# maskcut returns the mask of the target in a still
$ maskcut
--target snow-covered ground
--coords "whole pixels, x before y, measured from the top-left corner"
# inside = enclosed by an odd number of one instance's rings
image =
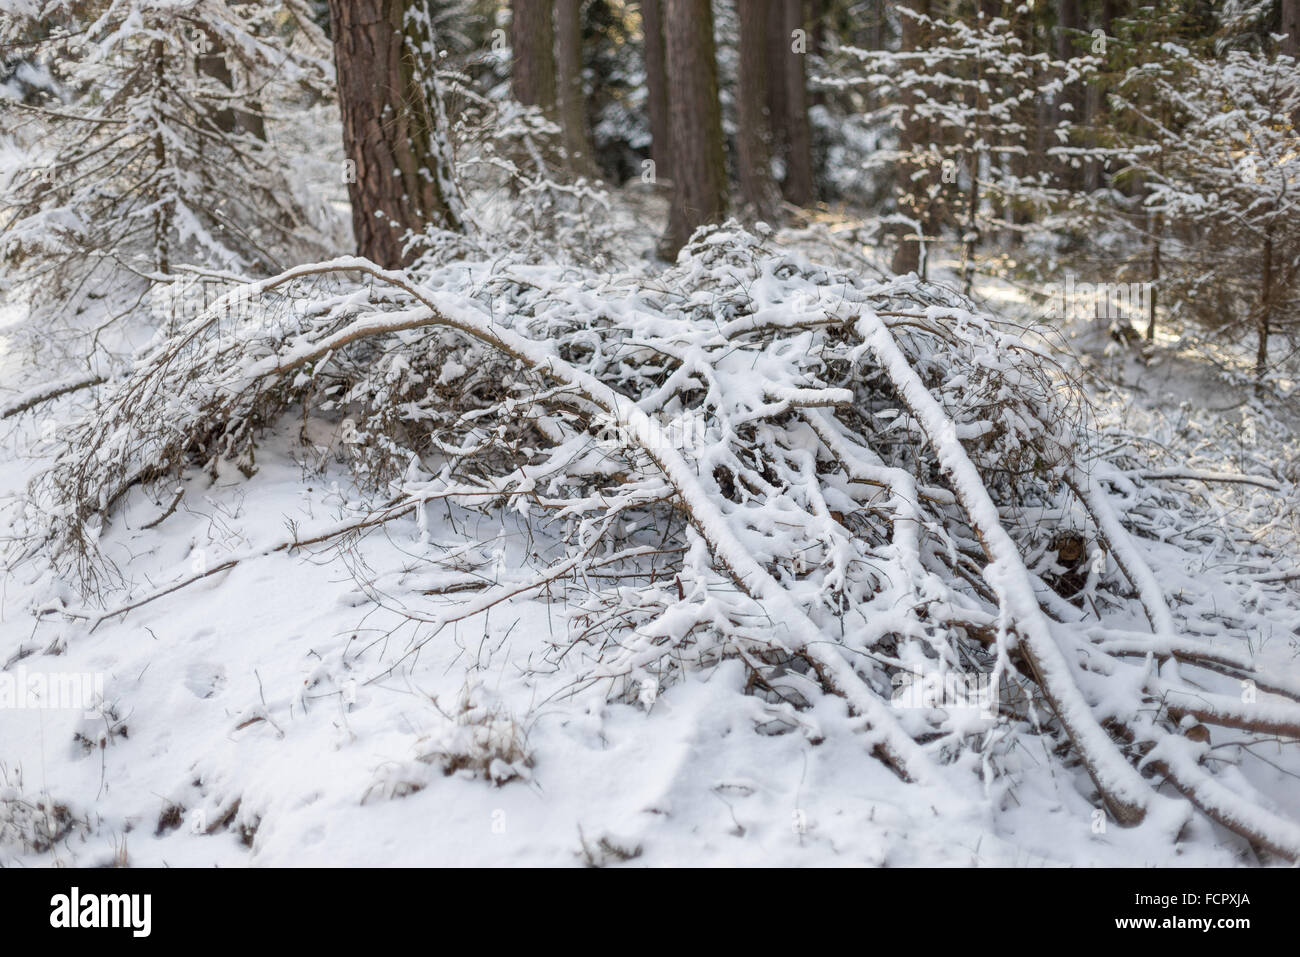
[[[866,750],[840,698],[819,697],[794,732],[773,734],[771,710],[746,690],[747,672],[729,660],[633,704],[575,691],[563,673],[536,668],[571,621],[562,600],[519,599],[428,636],[402,612],[426,613],[453,598],[432,593],[457,582],[457,551],[483,562],[521,563],[538,542],[521,516],[493,520],[452,509],[378,530],[347,549],[271,550],[290,536],[303,539],[345,517],[355,492],[347,473],[287,431],[259,447],[256,475],[189,473],[174,511],[172,487],[130,492],[102,544],[138,598],[238,557],[241,561],[194,584],[109,618],[34,562],[19,566],[0,593],[0,662],[8,673],[89,674],[102,680],[103,714],[33,707],[0,709],[0,861],[28,866],[117,864],[178,866],[491,864],[770,865],[1234,865],[1254,860],[1241,841],[1199,818],[1175,836],[1153,821],[1138,828],[1098,827],[1080,778],[1029,752],[987,785],[957,764],[928,784],[904,783]],[[1256,460],[1296,461],[1297,441],[1289,425],[1168,341],[1150,362],[1082,334],[1075,340],[1096,372],[1099,423],[1159,443],[1168,459],[1205,470],[1249,471]],[[48,459],[42,428],[57,405],[4,422],[0,495],[17,492]],[[1300,534],[1294,510],[1269,522],[1233,488],[1208,520],[1249,530],[1274,549],[1292,549]],[[1294,819],[1300,815],[1293,748],[1266,755],[1275,776],[1250,782]],[[1265,659],[1300,679],[1294,633],[1273,635]],[[14,393],[44,377],[7,354],[0,328],[0,362]],[[1213,571],[1201,571],[1204,600],[1214,600]]]
[[[760,733],[771,717],[743,688],[746,675],[734,661],[673,688],[648,707],[543,699],[540,682],[521,674],[524,663],[541,656],[564,614],[539,600],[497,609],[424,645],[416,662],[387,674],[409,649],[401,617],[372,605],[343,566],[319,556],[276,554],[258,558],[93,628],[50,619],[35,625],[28,609],[32,585],[8,580],[0,638],[10,668],[103,674],[108,717],[88,719],[75,710],[1,710],[5,802],[0,831],[10,863],[99,865],[123,858],[135,865],[540,864],[580,863],[838,865],[1232,864],[1229,847],[1171,845],[1155,828],[1094,834],[1080,825],[1089,807],[1072,782],[1027,768],[1016,786],[983,802],[900,781],[855,740],[843,710],[826,698],[810,717],[825,738]],[[288,520],[305,532],[333,518],[340,498],[319,478],[305,491],[290,449],[267,451],[261,472],[250,481],[194,482],[184,505],[154,530],[141,529],[167,508],[140,493],[125,508],[119,553],[136,579],[161,584],[283,537]],[[412,524],[407,537],[358,549],[372,582],[410,602],[421,551],[472,533],[490,543],[522,536],[519,528],[432,528],[424,546]],[[484,713],[467,726],[498,739],[518,733],[531,765],[500,786],[468,770],[444,776],[438,749],[477,746],[456,722],[466,694]],[[30,802],[62,838],[42,854],[19,844],[42,824],[24,821],[15,804]]]

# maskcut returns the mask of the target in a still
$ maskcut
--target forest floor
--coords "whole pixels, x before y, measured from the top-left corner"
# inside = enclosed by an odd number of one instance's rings
[[[1255,860],[1242,842],[1201,821],[1176,843],[1154,828],[1085,828],[1087,795],[1049,762],[1027,761],[1010,787],[987,795],[973,779],[955,790],[903,783],[849,733],[771,734],[737,661],[697,673],[645,707],[553,694],[529,669],[567,622],[563,608],[542,598],[516,602],[459,625],[409,659],[406,603],[448,600],[422,594],[419,548],[453,549],[473,540],[508,562],[518,559],[533,533],[518,516],[494,520],[450,510],[425,528],[398,525],[360,541],[346,558],[333,551],[260,554],[268,544],[338,519],[352,490],[343,468],[287,430],[261,445],[255,476],[187,474],[183,499],[170,515],[173,488],[131,491],[109,533],[120,570],[143,591],[237,555],[247,559],[188,588],[97,624],[31,613],[54,602],[75,609],[83,599],[30,563],[6,579],[0,594],[0,663],[7,669],[104,675],[107,715],[35,708],[0,710],[0,862],[22,866],[126,864],[183,866],[310,865],[1235,865]],[[1300,462],[1300,420],[1282,404],[1261,405],[1226,360],[1164,330],[1147,355],[1086,327],[1061,329],[1077,356],[1099,427],[1130,432],[1168,462],[1210,470],[1250,471],[1258,460]],[[0,430],[0,496],[19,490],[46,463],[40,418],[22,415]],[[1260,637],[1276,666],[1300,675],[1300,632]],[[1273,526],[1254,530],[1295,563],[1298,520],[1280,514]],[[1278,746],[1269,791],[1296,794],[1297,755]],[[0,370],[39,382],[46,374],[6,361],[0,327]],[[486,775],[464,767],[483,753],[504,755]],[[817,718],[828,733],[846,719],[833,708],[821,705]],[[1236,511],[1229,488],[1213,521],[1230,522]],[[1005,287],[978,288],[990,303],[1007,299]],[[1300,798],[1282,810],[1300,818]]]

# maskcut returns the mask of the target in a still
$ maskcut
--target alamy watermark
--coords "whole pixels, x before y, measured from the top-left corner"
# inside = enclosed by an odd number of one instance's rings
[[[87,928],[116,928],[129,929],[135,938],[149,937],[151,930],[151,893],[82,893],[79,887],[73,886],[67,894],[56,894],[50,899],[51,911],[49,921],[51,927],[68,929]]]
[[[896,708],[907,708],[979,711],[981,717],[992,718],[998,714],[997,688],[991,674],[981,673],[899,671],[892,678],[891,704]]]
[[[185,322],[214,309],[220,318],[234,320],[251,318],[254,314],[256,297],[248,287],[224,280],[202,277],[155,283],[150,289],[149,298],[150,311],[155,319]]]
[[[688,412],[671,420],[658,414],[650,415],[633,406],[615,414],[601,413],[594,417],[593,424],[596,434],[596,445],[608,451],[641,448],[651,452],[672,450],[681,451],[695,451],[705,447],[707,427],[704,415],[696,412]]]
[[[1073,319],[1132,319],[1149,312],[1153,284],[1149,282],[1127,283],[1101,283],[1077,282],[1074,274],[1067,272],[1065,283],[1051,283],[1046,288],[1047,302],[1043,311],[1043,318],[1066,320]]]
[[[88,719],[101,717],[104,698],[104,674],[97,672],[47,672],[29,671],[21,664],[12,672],[6,671],[0,672],[0,710],[16,709],[81,710]]]

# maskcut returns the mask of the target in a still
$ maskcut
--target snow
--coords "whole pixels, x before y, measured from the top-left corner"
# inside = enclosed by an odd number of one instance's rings
[[[1114,743],[1097,722],[1090,707],[1068,678],[1069,664],[1053,638],[1016,545],[1003,529],[997,507],[987,493],[984,482],[958,440],[954,426],[922,383],[877,316],[864,316],[860,321],[863,337],[877,354],[911,410],[917,415],[972,522],[991,561],[984,575],[999,597],[1001,605],[1020,630],[1019,639],[1031,656],[1033,667],[1055,712],[1085,754],[1084,759],[1098,784],[1114,797],[1117,817],[1140,819],[1159,803],[1171,835],[1186,823],[1172,803],[1161,801],[1117,750]],[[1005,628],[999,628],[999,643],[1006,642]]]
[[[851,720],[829,700],[813,716],[824,739],[755,733],[770,716],[742,690],[745,675],[733,661],[659,696],[648,712],[633,706],[554,701],[537,708],[537,690],[519,678],[516,666],[539,652],[557,614],[540,600],[516,605],[484,626],[468,625],[425,647],[415,674],[370,682],[398,649],[372,645],[396,617],[350,604],[355,585],[335,569],[298,556],[270,555],[94,630],[32,624],[12,611],[14,584],[1,628],[8,648],[66,642],[63,656],[29,655],[27,665],[105,672],[111,704],[129,730],[98,754],[71,743],[80,715],[37,711],[3,713],[9,783],[21,767],[24,794],[48,793],[94,821],[94,832],[76,835],[55,853],[64,863],[98,863],[124,842],[132,863],[143,866],[518,864],[584,864],[584,847],[607,863],[620,863],[610,847],[641,851],[630,864],[830,865],[1171,863],[1180,858],[1145,831],[1118,831],[1065,844],[1051,828],[1016,811],[1008,832],[994,827],[989,810],[904,786],[881,763],[866,759]],[[447,775],[417,757],[447,722],[431,698],[451,713],[462,690],[466,657],[499,704],[525,722],[534,763],[528,778],[497,787],[481,778]],[[305,496],[287,450],[250,483],[226,531],[244,538],[287,515],[305,523],[336,504],[322,483]],[[207,506],[140,540],[142,567],[161,579],[183,568],[191,545],[209,549],[216,510],[233,491],[214,489]],[[1033,777],[1025,783],[1060,814],[1082,798]],[[182,826],[155,836],[159,818],[171,803],[185,807]],[[210,834],[192,832],[219,819],[238,797],[234,824]],[[139,499],[127,506],[128,525],[154,517],[151,504]],[[397,782],[421,789],[398,799],[380,796]],[[392,562],[391,549],[365,548],[367,559]],[[238,826],[257,822],[251,848],[242,843]],[[1230,853],[1205,849],[1204,862],[1230,863]],[[8,848],[9,860],[43,861]],[[449,533],[446,527],[430,530],[431,542]],[[355,679],[355,704],[343,701]]]
[[[356,519],[350,476],[335,463],[304,481],[303,451],[289,438],[264,442],[256,475],[187,476],[181,507],[156,525],[171,498],[132,490],[102,542],[145,604],[104,618],[30,567],[7,580],[0,615],[0,647],[30,670],[104,674],[108,715],[36,710],[2,712],[5,781],[23,801],[64,802],[78,823],[52,853],[63,863],[102,863],[125,847],[132,863],[147,865],[502,864],[1037,865],[1238,863],[1242,849],[1202,819],[1161,812],[1139,827],[1094,831],[1087,791],[1040,762],[1011,759],[998,777],[981,781],[961,765],[938,766],[911,739],[913,715],[883,706],[822,642],[822,630],[754,558],[755,550],[711,504],[694,467],[677,453],[655,447],[665,475],[702,517],[700,532],[772,616],[774,641],[815,652],[846,698],[819,696],[802,712],[776,711],[745,691],[747,671],[736,658],[715,663],[632,702],[574,693],[565,676],[535,671],[570,618],[542,589],[517,589],[511,576],[536,533],[519,512],[491,523],[459,507],[419,508],[420,519],[356,540],[343,563],[330,547],[286,548]],[[881,364],[904,384],[900,395],[928,429],[957,489],[982,525],[1002,575],[990,574],[1022,642],[1033,644],[1047,675],[1084,676],[1057,647],[1079,634],[1042,621],[1035,589],[1000,521],[936,397],[920,386],[881,320],[868,314],[857,321]],[[475,329],[605,402],[619,421],[648,441],[649,417],[539,344],[497,324],[449,291],[426,293],[447,320]],[[1161,655],[1183,646],[1247,668],[1256,663],[1235,643],[1194,641],[1177,625],[1148,632],[1092,629],[1097,647]],[[843,450],[857,477],[891,486],[902,510],[919,493],[909,473],[854,458],[821,409],[806,409],[812,431]],[[1200,801],[1238,813],[1239,800],[1165,738],[1151,757],[1194,779]],[[450,591],[475,577],[428,568],[427,559],[479,555],[506,578],[463,606]],[[1095,768],[1108,788],[1146,806],[1172,805],[1116,755]],[[1061,707],[1080,727],[1109,711],[1096,683],[1083,680]],[[359,328],[428,322],[427,310],[367,317],[310,347],[325,353]],[[36,422],[19,415],[6,439],[15,451],[36,449]],[[13,457],[4,467],[5,488],[18,490],[42,460]],[[906,784],[868,751],[884,742],[916,779]],[[242,369],[247,376],[299,363],[305,346]],[[918,551],[917,522],[899,522],[894,543],[900,555]],[[11,838],[5,851],[14,862],[45,863],[51,858]],[[792,390],[764,399],[757,389],[735,398],[737,407],[798,397]],[[1289,826],[1262,810],[1249,820],[1289,839]],[[900,615],[875,622],[880,633],[913,627]],[[795,722],[789,734],[765,732],[778,717]],[[416,608],[429,630],[417,637],[408,615]],[[1289,721],[1293,710],[1278,703],[1265,710]],[[168,588],[239,559],[174,592]],[[180,826],[159,828],[178,807]],[[1300,683],[1279,673],[1279,688]]]
[[[157,262],[146,249],[122,247],[142,271],[115,280],[99,238],[122,212],[72,192],[10,226],[37,262],[85,241],[93,253],[47,273],[44,298],[14,272],[0,286],[23,289],[0,313],[0,679],[89,677],[100,696],[64,707],[15,707],[0,683],[0,865],[284,866],[293,865],[1236,866],[1300,860],[1300,756],[1290,744],[1300,726],[1300,425],[1293,358],[1278,337],[1267,399],[1249,386],[1250,354],[1163,322],[1156,341],[1131,349],[1078,315],[1037,333],[1020,327],[1036,310],[1023,288],[967,270],[989,203],[958,215],[959,262],[942,242],[921,251],[931,281],[886,275],[874,242],[907,217],[888,211],[853,223],[810,209],[804,228],[704,229],[671,265],[650,257],[662,191],[566,181],[536,159],[552,124],[455,76],[457,166],[436,171],[448,194],[464,185],[468,231],[408,237],[416,263],[399,273],[347,255],[265,277],[277,258],[209,217],[194,142],[148,90],[130,95],[124,122],[139,136],[164,136],[170,161],[125,223],[168,209],[173,271],[222,285],[225,295],[198,312],[138,298]],[[282,51],[258,8],[199,0],[243,65],[232,103],[267,69],[271,152],[296,159],[249,182],[300,211],[302,248],[323,257],[343,248],[334,107],[291,100],[329,79],[328,49],[312,27]],[[976,30],[949,24],[944,44],[906,56],[844,48],[855,78],[907,89],[970,57],[990,67],[980,110],[926,95],[937,122],[968,130],[946,157],[963,188],[992,170],[991,136],[1012,120],[1031,61],[1045,96],[1095,61],[1021,56],[998,23]],[[891,152],[890,107],[834,131],[830,106],[814,110],[840,189],[871,192]],[[148,4],[120,3],[104,15],[80,76],[125,90]],[[26,132],[0,140],[0,185],[11,188],[42,159],[100,143],[74,116],[53,148]],[[1164,211],[1208,216],[1219,194],[1170,179],[1151,198]],[[1248,108],[1203,117],[1202,128],[1238,140],[1268,118]],[[184,54],[188,21],[165,4],[150,30]],[[1286,184],[1272,165],[1238,185],[1247,207]],[[989,197],[1041,200],[1034,178],[983,187]],[[604,115],[605,139],[629,133],[626,103]],[[1200,179],[1235,184],[1240,172],[1220,156]],[[1244,89],[1259,79],[1237,55],[1227,78]],[[1,97],[54,79],[27,71]]]

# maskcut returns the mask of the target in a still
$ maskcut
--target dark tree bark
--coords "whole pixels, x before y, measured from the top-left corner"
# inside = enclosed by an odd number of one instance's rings
[[[261,101],[249,101],[254,110],[235,110],[236,130],[242,133],[246,133],[261,141],[266,142],[265,116],[263,111]]]
[[[462,206],[453,178],[444,116],[433,73],[435,58],[432,28],[423,5],[413,3],[409,14],[405,0],[329,0],[346,155],[355,166],[348,186],[358,253],[389,269],[407,265],[401,242],[406,230],[421,231],[430,225],[457,231],[464,229]]]
[[[651,157],[658,175],[671,175],[670,131],[668,113],[668,100],[663,22],[663,0],[642,0],[640,7],[643,26],[644,52],[647,86],[648,108],[652,138]]]
[[[1109,85],[1104,78],[1095,78],[1088,83],[1086,103],[1086,120],[1088,128],[1088,145],[1093,146],[1098,145],[1096,130],[1107,125],[1110,111],[1108,99],[1110,92]],[[1119,14],[1122,0],[1102,0],[1099,10],[1099,27],[1108,39],[1114,35],[1114,21]],[[1090,158],[1084,165],[1085,189],[1095,191],[1104,185],[1102,164]]]
[[[1113,36],[1114,25],[1114,21],[1119,14],[1122,0],[1102,0],[1100,11],[1101,24],[1101,28],[1107,36]]]
[[[1105,95],[1100,79],[1095,79],[1087,84],[1084,113],[1084,131],[1085,145],[1095,148],[1098,144],[1096,130],[1106,112],[1105,105]],[[1083,160],[1083,183],[1085,191],[1092,192],[1102,188],[1102,164],[1092,157]]]
[[[1057,58],[1065,62],[1077,54],[1078,33],[1084,27],[1079,0],[1058,0]],[[1082,124],[1085,120],[1086,105],[1084,97],[1076,86],[1059,94],[1055,118],[1056,123]],[[1062,184],[1073,190],[1083,184],[1083,172],[1064,162],[1061,168]],[[1078,145],[1077,133],[1072,139],[1072,145]]]
[[[513,54],[511,79],[513,96],[522,104],[537,106],[550,118],[555,119],[557,104],[555,51],[551,0],[512,0],[511,42]]]
[[[580,13],[582,0],[557,0],[555,8],[556,55],[558,90],[558,107],[566,157],[566,164],[572,173],[593,179],[597,174],[593,149],[587,120],[582,71],[582,35]]]
[[[762,4],[769,19],[769,28],[765,31],[767,40],[769,81],[765,86],[772,142],[771,147],[772,154],[784,164],[789,150],[788,130],[785,117],[787,112],[785,74],[783,66],[786,56],[790,54],[789,40],[785,33],[784,10],[784,0],[768,0]],[[737,0],[741,4],[751,3],[755,0]]]
[[[1148,322],[1145,335],[1148,341],[1153,341],[1155,335],[1158,304],[1159,281],[1161,277],[1161,255],[1160,236],[1163,230],[1163,222],[1160,213],[1153,215],[1151,232],[1150,283],[1151,288],[1149,305]]]
[[[166,274],[170,272],[170,250],[169,246],[174,214],[174,203],[169,199],[155,206],[153,217],[154,265],[159,273]],[[166,70],[165,43],[160,39],[154,39],[150,45],[150,57],[153,67],[153,80],[156,96],[161,100],[164,96]],[[159,128],[152,138],[152,152],[158,175],[162,177],[168,164],[166,145],[162,132]]]
[[[1268,352],[1274,303],[1274,228],[1271,223],[1267,228],[1262,252],[1263,270],[1260,308],[1257,323],[1257,345],[1255,371],[1257,385],[1262,385],[1268,368]]]
[[[913,163],[906,160],[897,163],[895,175],[895,191],[898,198],[899,212],[916,220],[921,234],[925,234],[925,182],[912,179],[916,169]],[[892,271],[900,275],[912,272],[920,273],[922,268],[922,240],[917,235],[917,226],[905,230],[893,257],[891,265]],[[905,153],[914,146],[928,142],[928,124],[910,109],[904,115],[904,121],[899,134],[899,150]],[[900,48],[904,51],[916,51],[923,47],[925,40],[925,30],[915,18],[902,14],[900,18],[901,28]],[[921,14],[929,14],[929,0],[910,0],[898,4]],[[905,95],[909,108],[919,102],[919,94],[909,90]]]
[[[668,226],[660,251],[674,256],[697,226],[722,220],[727,210],[727,187],[713,35],[713,19],[709,0],[666,0],[666,68],[674,83],[669,96],[669,114],[673,192]]]
[[[739,63],[736,94],[738,119],[737,144],[740,192],[759,220],[769,220],[776,211],[779,197],[772,171],[770,148],[771,131],[767,109],[769,15],[763,4],[745,0],[735,0],[739,26]]]
[[[1075,33],[1082,28],[1082,20],[1080,9],[1079,0],[1059,0],[1058,7],[1057,58],[1065,61],[1075,54]]]
[[[815,57],[824,57],[827,51],[825,39],[825,32],[832,5],[830,0],[807,0],[805,9],[808,26],[808,53]],[[808,102],[814,106],[825,105],[825,92],[819,89],[808,92]]]
[[[196,56],[195,64],[197,72],[215,79],[227,88],[233,90],[234,82],[225,47],[217,33],[208,27],[200,27],[204,38],[205,50]],[[214,125],[224,133],[247,133],[262,141],[266,139],[265,121],[259,101],[251,100],[253,111],[236,109],[227,107],[211,110],[210,117]],[[231,6],[238,6],[241,2],[234,2]]]
[[[201,28],[204,39],[204,52],[196,55],[195,62],[197,72],[216,80],[227,88],[233,88],[232,72],[226,59],[223,47],[218,36],[209,28]],[[222,133],[233,133],[237,127],[234,108],[226,107],[209,111],[209,117],[212,122]]]
[[[1279,31],[1287,35],[1279,46],[1279,52],[1300,61],[1300,0],[1282,0],[1280,14],[1280,20]],[[1293,124],[1300,128],[1300,109],[1296,109],[1292,116]]]
[[[809,43],[802,0],[771,0],[766,12],[769,17],[768,46],[770,81],[767,85],[767,98],[772,136],[772,153],[781,160],[786,170],[780,184],[785,198],[796,205],[807,205],[812,199],[811,133],[807,116],[808,102],[805,78],[805,53],[794,51],[795,30],[804,30],[803,43]],[[739,0],[743,7],[756,0]]]
[[[1280,52],[1294,58],[1300,59],[1300,0],[1281,0],[1281,13],[1280,32],[1286,34],[1286,39],[1280,44]]]
[[[784,195],[789,202],[801,206],[811,204],[813,197],[811,147],[811,130],[808,117],[808,99],[805,72],[805,64],[808,39],[808,25],[805,19],[802,0],[783,0],[784,42],[783,72],[785,89],[784,102],[786,113],[780,120],[786,131],[785,138],[788,145],[786,156],[786,175],[782,185]],[[796,29],[803,31],[804,52],[798,52],[793,49]]]

